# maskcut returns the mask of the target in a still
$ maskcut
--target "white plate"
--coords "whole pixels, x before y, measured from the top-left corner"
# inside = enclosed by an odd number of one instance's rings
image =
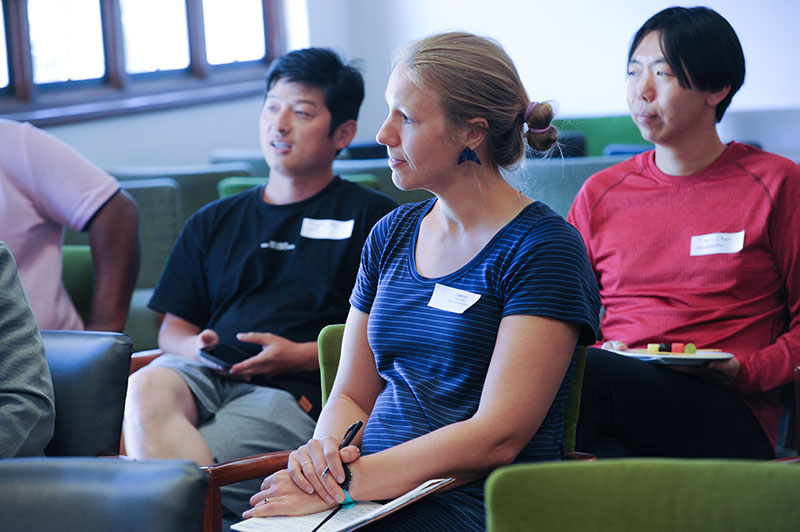
[[[726,360],[734,356],[730,353],[713,350],[708,350],[698,349],[696,354],[692,354],[648,353],[646,349],[634,348],[625,351],[615,350],[610,350],[611,352],[645,361],[661,364],[686,365],[700,365],[713,360]]]

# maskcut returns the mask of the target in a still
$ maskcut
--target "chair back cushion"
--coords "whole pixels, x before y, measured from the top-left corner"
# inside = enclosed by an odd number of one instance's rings
[[[69,295],[72,302],[84,323],[88,323],[93,295],[94,279],[93,264],[90,245],[63,245],[62,250],[62,281]]]
[[[800,530],[800,514],[797,503],[800,490],[800,469],[797,465],[741,460],[723,460],[631,458],[578,462],[550,463],[516,465],[498,469],[490,475],[486,485],[487,527],[488,532],[516,532],[521,530],[619,532],[726,532],[760,530],[781,531]]]
[[[573,369],[572,381],[565,405],[564,424],[564,431],[565,451],[570,452],[575,451],[576,430],[579,415],[582,387],[586,359],[588,350],[586,346],[578,346],[576,356],[576,360]]]
[[[268,178],[266,177],[244,176],[239,176],[235,177],[227,177],[220,180],[217,184],[217,191],[220,198],[225,198],[252,188],[266,183]]]
[[[320,332],[318,336],[318,349],[321,383],[321,399],[323,407],[326,402],[332,388],[338,367],[340,356],[342,340],[345,324],[335,324],[324,327]]]
[[[218,199],[217,184],[221,179],[231,176],[247,176],[252,174],[249,164],[232,162],[231,163],[169,166],[133,166],[116,168],[109,170],[110,174],[121,181],[127,181],[133,179],[170,178],[176,181],[180,185],[182,213],[182,224],[195,212],[200,208],[210,202]]]
[[[74,458],[19,458],[0,461],[0,529],[12,531],[40,532],[63,531],[99,532],[183,532],[200,532],[208,478],[192,462],[173,460],[143,461],[129,461],[120,459]]]
[[[125,334],[85,331],[41,331],[54,388],[56,417],[54,437],[44,451],[47,456],[94,456],[118,454],[122,421],[132,349],[132,341]]]

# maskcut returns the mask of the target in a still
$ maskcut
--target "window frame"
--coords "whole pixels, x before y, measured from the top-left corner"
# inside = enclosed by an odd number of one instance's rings
[[[202,0],[186,0],[190,63],[186,70],[131,75],[126,72],[119,0],[100,0],[106,74],[101,80],[67,82],[50,84],[44,89],[34,84],[26,0],[3,0],[8,56],[9,86],[0,91],[0,118],[31,122],[38,126],[47,126],[232,99],[263,93],[265,75],[272,60],[285,52],[285,32],[281,10],[281,0],[262,0],[265,27],[266,55],[263,60],[211,66],[207,61],[206,56]]]

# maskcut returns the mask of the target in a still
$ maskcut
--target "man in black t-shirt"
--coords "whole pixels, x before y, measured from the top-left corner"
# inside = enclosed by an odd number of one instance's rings
[[[363,97],[363,80],[357,71],[326,49],[313,48],[291,52],[274,61],[267,75],[267,93],[260,119],[260,140],[271,173],[266,185],[211,203],[188,219],[148,306],[166,315],[159,333],[159,345],[165,354],[130,378],[124,429],[127,454],[136,458],[186,458],[203,465],[259,453],[296,448],[311,437],[320,400],[316,337],[323,325],[345,321],[364,241],[374,223],[396,205],[389,197],[334,176],[331,165],[337,153],[349,144],[355,134],[357,113]],[[223,506],[239,515],[249,506],[248,497],[259,487],[257,482],[222,490]],[[200,355],[201,348],[231,346],[247,353],[227,371]]]

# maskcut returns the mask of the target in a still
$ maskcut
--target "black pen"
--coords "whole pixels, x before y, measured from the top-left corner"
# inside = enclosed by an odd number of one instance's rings
[[[353,440],[363,425],[363,421],[359,420],[352,424],[347,430],[345,434],[342,442],[339,447],[340,450],[349,445],[350,445]],[[327,475],[329,471],[329,467],[326,467],[320,477],[323,478]]]

